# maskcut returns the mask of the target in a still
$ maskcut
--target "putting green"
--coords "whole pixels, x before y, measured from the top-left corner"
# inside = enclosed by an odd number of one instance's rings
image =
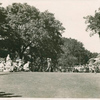
[[[13,72],[7,75],[0,75],[0,96],[1,98],[8,97],[19,97],[26,98],[24,97],[33,98],[100,98],[100,75],[98,72],[97,74],[91,73],[48,73],[30,72]]]

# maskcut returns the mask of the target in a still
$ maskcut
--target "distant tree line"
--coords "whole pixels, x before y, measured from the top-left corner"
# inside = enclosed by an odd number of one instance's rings
[[[52,64],[51,70],[56,68],[59,66],[73,66],[77,64],[86,64],[89,59],[90,58],[97,55],[97,53],[92,53],[85,49],[82,43],[74,39],[63,38],[62,35],[65,29],[60,21],[55,19],[54,14],[53,14],[48,11],[41,12],[36,8],[27,4],[27,3],[22,4],[20,3],[13,3],[13,4],[8,6],[5,8],[0,5],[1,6],[0,9],[0,57],[6,57],[8,53],[9,54],[10,54],[12,60],[14,60],[17,58],[23,59],[25,61],[30,61],[31,63],[31,70],[34,71],[45,71],[43,70],[47,69],[47,58],[51,58]]]
[[[73,67],[76,65],[83,65],[88,64],[89,59],[91,58],[95,58],[98,54],[99,53],[93,53],[85,49],[83,43],[80,42],[74,39],[68,38],[62,38],[64,43],[64,45],[62,45],[62,48],[63,52],[60,56],[59,59],[59,63],[58,63],[62,68]]]

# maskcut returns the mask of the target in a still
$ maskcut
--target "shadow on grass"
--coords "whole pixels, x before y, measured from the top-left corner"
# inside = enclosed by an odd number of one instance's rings
[[[20,95],[15,95],[12,93],[10,93],[0,92],[0,98],[6,98],[19,97],[23,97]]]

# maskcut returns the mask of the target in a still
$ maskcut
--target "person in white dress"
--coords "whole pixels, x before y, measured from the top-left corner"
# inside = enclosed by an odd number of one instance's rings
[[[11,71],[12,61],[9,54],[8,55],[6,59],[5,69],[8,71]]]
[[[23,66],[23,70],[26,71],[30,71],[29,66],[30,62],[29,61]]]

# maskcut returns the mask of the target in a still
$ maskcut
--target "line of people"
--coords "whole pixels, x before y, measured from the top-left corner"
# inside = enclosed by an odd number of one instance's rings
[[[14,61],[11,60],[9,54],[6,59],[6,61],[0,61],[0,72],[7,72],[5,71],[11,72],[16,71],[14,72],[23,71],[30,71],[29,65],[30,63],[28,60],[25,64],[21,59],[16,59],[18,60]]]
[[[30,71],[29,64],[30,64],[29,60],[28,62],[24,64],[19,62],[7,62],[7,63],[3,61],[0,61],[0,72],[12,72],[16,71],[14,72],[23,71]]]
[[[85,66],[78,66],[74,67],[73,73],[74,72],[87,72],[96,73],[100,72],[100,66],[98,65],[88,65],[88,64]]]

